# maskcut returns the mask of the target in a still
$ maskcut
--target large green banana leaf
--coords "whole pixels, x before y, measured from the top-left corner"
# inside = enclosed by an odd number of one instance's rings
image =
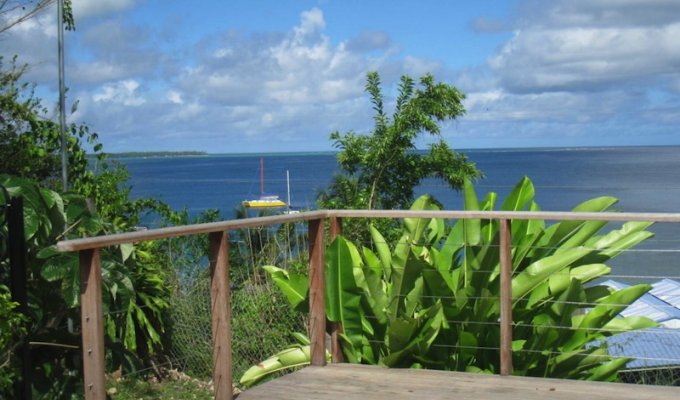
[[[300,311],[304,311],[308,310],[308,300],[309,282],[306,275],[292,273],[274,266],[269,265],[262,268],[269,273],[275,283],[284,294],[291,305],[296,309]]]

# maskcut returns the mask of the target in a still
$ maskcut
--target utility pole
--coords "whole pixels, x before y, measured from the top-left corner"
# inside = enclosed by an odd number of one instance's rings
[[[68,159],[67,154],[66,131],[65,99],[64,56],[64,28],[63,24],[64,14],[64,0],[57,0],[58,18],[57,24],[58,28],[58,53],[59,75],[59,110],[60,120],[59,124],[61,137],[62,172],[63,190],[65,193],[68,189],[68,173],[67,169]]]

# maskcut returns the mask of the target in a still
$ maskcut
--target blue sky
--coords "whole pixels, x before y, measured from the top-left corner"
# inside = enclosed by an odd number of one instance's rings
[[[107,151],[166,150],[200,150],[215,152],[331,151],[328,135],[335,130],[368,133],[372,126],[371,108],[363,88],[367,71],[380,71],[388,101],[393,97],[399,76],[432,73],[436,79],[455,85],[467,94],[465,116],[443,125],[442,136],[455,148],[644,145],[680,145],[680,2],[676,0],[557,0],[459,1],[293,0],[285,1],[73,0],[77,30],[66,33],[68,102],[78,101],[78,108],[68,121],[85,122],[99,133]],[[56,8],[52,8],[0,36],[2,55],[19,54],[19,60],[32,65],[26,79],[39,83],[37,92],[48,104],[56,100]]]

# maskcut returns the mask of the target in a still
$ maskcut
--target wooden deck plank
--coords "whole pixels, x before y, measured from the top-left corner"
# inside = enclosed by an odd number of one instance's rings
[[[566,380],[492,375],[409,369],[389,369],[371,366],[346,364],[333,364],[323,367],[309,367],[245,391],[238,396],[238,400],[263,399],[291,400],[308,399],[322,400],[333,399],[351,400],[358,399],[380,399],[399,400],[403,399],[510,400],[543,400],[547,399],[564,400],[584,399],[593,400],[675,400],[680,398],[680,388]]]

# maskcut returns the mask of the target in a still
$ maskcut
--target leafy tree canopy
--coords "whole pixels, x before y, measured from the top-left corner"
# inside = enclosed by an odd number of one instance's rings
[[[465,95],[452,85],[435,82],[434,77],[428,74],[421,77],[418,84],[409,76],[402,76],[394,112],[390,118],[386,112],[379,73],[369,71],[365,90],[370,96],[375,114],[374,118],[375,124],[371,133],[366,135],[349,132],[342,134],[336,131],[329,136],[339,150],[337,158],[343,173],[335,176],[330,186],[319,195],[319,205],[324,208],[343,208],[376,209],[407,208],[414,198],[414,189],[423,179],[432,177],[441,179],[454,189],[460,189],[466,178],[473,179],[479,178],[483,175],[467,157],[454,151],[441,137],[440,123],[457,118],[465,113],[462,101]],[[425,133],[440,139],[430,145],[425,154],[416,150],[416,139]]]
[[[7,31],[16,25],[30,19],[56,2],[58,0],[0,0],[0,33]],[[75,26],[73,17],[71,0],[64,0],[64,11],[63,20],[66,30],[74,30]]]

